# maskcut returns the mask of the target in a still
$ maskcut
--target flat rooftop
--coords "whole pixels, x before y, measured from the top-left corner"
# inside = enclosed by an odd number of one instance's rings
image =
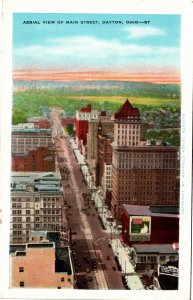
[[[161,217],[165,217],[178,218],[179,216],[179,207],[177,206],[149,206],[133,205],[129,205],[123,204],[123,208],[128,215],[133,216],[144,216]]]
[[[12,134],[23,133],[28,133],[32,134],[36,133],[34,134],[39,133],[47,133],[51,134],[51,129],[46,129],[42,128],[44,129],[40,128],[42,129],[38,128],[12,128]]]
[[[60,236],[60,232],[47,232],[47,239],[50,242],[36,243],[18,244],[11,244],[9,250],[10,250],[10,254],[14,254],[14,252],[16,256],[26,256],[27,254],[26,250],[27,248],[32,249],[39,249],[46,248],[44,249],[50,248],[54,248],[56,257],[55,262],[55,272],[58,273],[67,273],[68,275],[72,275],[72,268],[69,251],[69,247],[67,247],[61,248]],[[37,231],[38,235],[41,232]]]
[[[61,185],[61,178],[60,173],[56,172],[38,173],[31,173],[13,172],[11,178],[11,191],[14,192],[24,191],[29,192],[39,192],[43,191],[52,192],[63,192],[63,189]]]
[[[173,246],[173,244],[132,244],[132,246],[137,254],[178,254],[178,252]]]

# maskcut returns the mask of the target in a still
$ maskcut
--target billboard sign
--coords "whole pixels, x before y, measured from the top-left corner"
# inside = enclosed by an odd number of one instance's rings
[[[151,217],[147,216],[130,216],[130,241],[146,241],[150,240],[151,228]]]
[[[178,268],[177,268],[173,266],[164,266],[160,265],[159,268],[159,275],[166,275],[171,276],[178,277]]]

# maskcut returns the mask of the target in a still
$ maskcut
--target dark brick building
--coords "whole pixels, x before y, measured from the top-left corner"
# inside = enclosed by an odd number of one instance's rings
[[[179,242],[179,208],[170,206],[151,206],[129,205],[123,205],[122,214],[122,239],[124,243],[130,245],[138,243],[139,244],[170,244]]]
[[[55,163],[55,156],[54,152],[46,147],[38,147],[38,148],[34,150],[29,150],[28,154],[22,153],[13,153],[12,156],[12,171],[25,172],[53,172],[56,170]]]

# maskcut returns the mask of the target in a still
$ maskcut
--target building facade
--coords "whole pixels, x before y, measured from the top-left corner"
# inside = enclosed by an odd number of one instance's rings
[[[86,107],[79,109],[81,110],[76,111],[76,119],[75,123],[76,127],[76,141],[81,152],[85,154],[86,154],[86,150],[84,148],[86,147],[87,143],[88,124],[89,121],[93,119],[98,119],[98,112],[92,110],[92,106],[91,105],[87,105]]]
[[[29,232],[32,230],[37,231],[41,230],[54,231],[58,231],[62,225],[66,222],[64,215],[62,213],[62,206],[64,199],[63,189],[61,186],[60,174],[56,173],[34,173],[28,174],[16,173],[12,175],[11,189],[10,226],[10,243],[24,243],[28,242],[29,236]]]
[[[123,205],[122,216],[122,232],[121,236],[124,243],[130,246],[133,246],[133,244],[171,244],[179,242],[179,208],[176,206],[153,206],[131,205]]]
[[[23,153],[13,153],[12,156],[12,171],[21,172],[55,172],[56,170],[56,159],[55,154],[53,150],[46,147],[37,147],[39,148],[33,150],[29,150],[27,154]]]
[[[101,188],[104,195],[106,196],[107,191],[111,192],[112,181],[111,183],[112,173],[112,147],[111,145],[113,141],[113,136],[103,135],[99,132],[98,139],[98,183]]]
[[[133,262],[135,266],[135,271],[138,273],[147,273],[151,271],[158,272],[159,265],[164,263],[168,261],[178,261],[178,250],[173,247],[173,244],[161,244],[163,245],[158,244],[144,245],[133,244],[132,259]]]
[[[58,256],[56,256],[56,248],[54,242],[45,241],[43,242],[39,242],[27,243],[22,251],[18,250],[10,255],[10,266],[11,270],[10,281],[10,288],[55,288],[62,289],[64,288],[73,289],[74,285],[74,278],[72,270],[72,263],[71,266],[71,272],[65,269],[65,264],[60,264],[60,267],[58,267],[57,262]],[[66,255],[69,255],[69,249],[63,249],[63,251],[67,252]]]
[[[114,124],[112,119],[108,116],[102,116],[100,115],[98,119],[89,121],[89,125],[87,139],[87,160],[90,172],[92,174],[95,185],[99,185],[99,173],[101,174],[101,171],[99,171],[99,156],[100,158],[99,151],[99,134],[101,137],[100,141],[101,143],[101,150],[100,152],[104,154],[103,156],[108,156],[109,159],[109,154],[110,152],[110,158],[112,162],[111,155],[111,150],[109,151],[109,146],[107,147],[102,146],[103,142],[107,139],[108,141],[107,143],[112,140],[114,129]],[[108,148],[108,154],[107,154],[103,151]],[[106,164],[109,164],[109,160],[108,158],[108,163]]]
[[[114,116],[114,140],[112,146],[112,195],[111,210],[113,215],[119,224],[121,221],[121,210],[123,204],[138,205],[179,205],[179,193],[178,182],[179,170],[178,151],[177,147],[164,146],[161,140],[157,140],[157,142],[153,144],[144,140],[144,128],[141,121],[139,110],[133,107],[127,99],[120,109]]]
[[[20,153],[27,154],[31,150],[35,150],[39,147],[53,148],[52,147],[52,143],[51,130],[49,129],[39,129],[35,128],[33,129],[16,129],[12,130],[12,134],[11,149],[12,153]]]

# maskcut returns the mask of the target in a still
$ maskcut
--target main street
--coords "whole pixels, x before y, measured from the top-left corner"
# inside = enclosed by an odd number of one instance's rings
[[[92,289],[125,289],[121,278],[121,274],[117,269],[116,263],[112,249],[109,245],[109,241],[111,235],[102,229],[94,204],[91,200],[90,191],[86,184],[78,164],[71,148],[68,138],[63,135],[63,133],[57,111],[53,110],[51,114],[51,118],[53,138],[55,142],[55,148],[57,152],[58,163],[62,178],[62,183],[65,195],[64,209],[70,233],[71,247],[77,282],[77,288]]]

